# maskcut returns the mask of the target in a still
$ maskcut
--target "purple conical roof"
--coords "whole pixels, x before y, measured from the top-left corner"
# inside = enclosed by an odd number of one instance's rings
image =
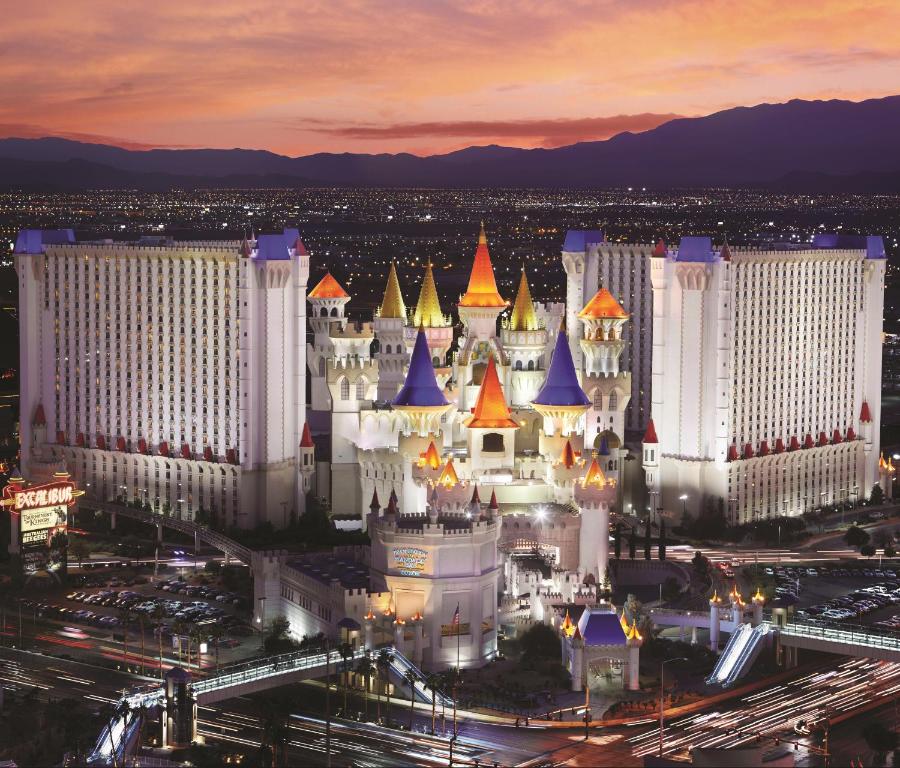
[[[591,404],[589,399],[579,385],[570,349],[566,335],[562,331],[558,334],[548,373],[542,388],[533,402],[540,405],[565,406],[585,406]]]
[[[391,404],[395,406],[420,407],[430,407],[447,405],[448,403],[437,383],[431,360],[431,356],[424,331],[420,329],[417,335],[404,385]]]

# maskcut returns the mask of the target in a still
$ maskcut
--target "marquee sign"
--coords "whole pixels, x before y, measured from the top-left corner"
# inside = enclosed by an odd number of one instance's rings
[[[39,486],[24,488],[16,484],[11,483],[4,488],[4,498],[0,503],[15,512],[22,513],[31,510],[61,506],[65,507],[72,506],[75,502],[75,497],[80,494],[76,490],[75,485],[69,481],[58,481]]]
[[[428,557],[428,551],[424,549],[413,547],[395,547],[392,551],[394,566],[402,576],[418,576],[423,574],[426,570]]]

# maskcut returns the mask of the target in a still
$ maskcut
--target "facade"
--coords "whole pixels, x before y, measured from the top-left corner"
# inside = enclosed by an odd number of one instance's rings
[[[34,461],[62,461],[89,499],[136,499],[155,509],[188,518],[203,512],[221,525],[251,528],[266,520],[279,527],[304,510],[300,446],[306,411],[306,287],[310,260],[296,229],[240,242],[178,242],[163,238],[145,238],[133,243],[105,241],[77,242],[70,230],[20,232],[14,253],[19,282],[21,341],[22,473],[28,478]]]
[[[742,523],[777,515],[797,515],[807,510],[867,498],[879,479],[879,433],[881,386],[881,338],[886,251],[880,237],[818,236],[810,246],[767,250],[711,246],[710,238],[684,237],[678,249],[654,255],[651,265],[654,321],[653,414],[644,442],[644,468],[655,508],[678,513],[718,506],[732,523]]]

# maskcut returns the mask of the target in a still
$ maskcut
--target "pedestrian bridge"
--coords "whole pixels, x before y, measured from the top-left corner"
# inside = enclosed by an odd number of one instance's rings
[[[351,669],[368,653],[361,647],[345,658],[336,648],[325,651],[299,651],[240,663],[223,668],[216,675],[191,681],[189,685],[191,696],[196,705],[203,706],[232,698],[260,692],[303,680],[319,678],[329,674],[340,674],[346,666]],[[120,700],[109,724],[105,726],[87,762],[92,765],[109,765],[118,764],[140,747],[137,738],[146,710],[156,706],[166,707],[165,688],[161,685],[150,685],[134,691]],[[454,706],[452,699],[427,687],[425,675],[409,660],[392,646],[386,646],[368,655],[376,662],[383,651],[390,659],[390,670],[394,683],[402,690],[408,690],[407,674],[411,672],[417,679],[414,688],[417,699],[428,704],[434,703],[448,707]]]
[[[191,521],[114,502],[89,502],[92,507],[99,511],[110,515],[113,520],[119,515],[157,526],[160,533],[163,526],[194,537],[196,542],[201,541],[231,557],[249,565],[251,560],[252,550],[219,532]]]
[[[857,657],[862,657],[895,662],[900,662],[900,633],[869,626],[840,624],[813,620],[800,621],[794,619],[778,629],[781,643],[784,646]]]

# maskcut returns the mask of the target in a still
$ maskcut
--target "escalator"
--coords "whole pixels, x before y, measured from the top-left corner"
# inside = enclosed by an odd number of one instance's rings
[[[711,675],[706,679],[706,683],[727,687],[732,685],[749,671],[762,649],[766,644],[768,635],[771,631],[771,624],[764,622],[754,628],[748,623],[740,625],[732,634],[726,646],[718,660]]]

